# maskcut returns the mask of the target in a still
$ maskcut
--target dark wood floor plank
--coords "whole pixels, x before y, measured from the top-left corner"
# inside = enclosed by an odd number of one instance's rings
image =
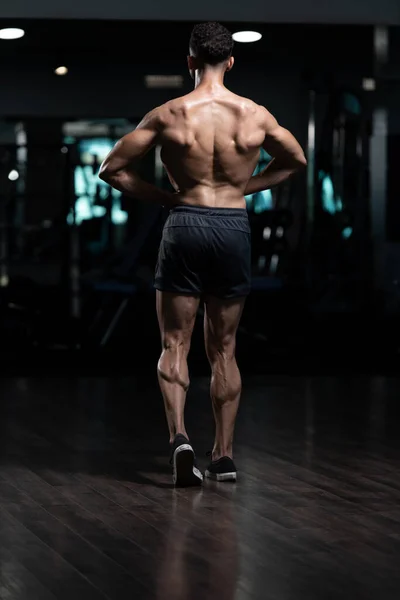
[[[138,378],[9,379],[0,381],[3,398],[0,408],[0,518],[0,559],[7,567],[1,594],[21,599],[37,595],[31,600],[121,598],[165,600],[337,600],[345,598],[364,600],[398,600],[400,587],[398,566],[400,531],[400,445],[394,424],[399,415],[400,380],[331,377],[293,378],[272,376],[246,379],[236,437],[235,454],[239,471],[238,483],[232,486],[206,481],[203,490],[173,490],[168,462],[168,439],[157,382]],[[212,446],[213,427],[207,378],[193,379],[188,400],[187,423],[202,469],[208,462],[203,453]]]
[[[143,583],[151,586],[151,575],[153,561],[148,551],[142,549],[133,541],[107,526],[97,517],[86,509],[88,496],[93,493],[88,487],[82,484],[74,487],[74,494],[62,493],[62,486],[54,487],[43,481],[40,484],[39,477],[31,474],[30,480],[18,479],[15,487],[28,495],[37,503],[46,507],[47,511],[113,560],[133,574]],[[13,470],[7,470],[7,477],[12,476]],[[12,495],[14,498],[15,490]]]
[[[0,600],[55,600],[55,596],[40,583],[18,560],[9,550],[4,544],[5,540],[0,548]]]
[[[10,484],[2,484],[0,488],[0,505],[14,518],[63,558],[90,581],[95,588],[101,591],[104,595],[112,600],[122,598],[127,594],[140,593],[145,597],[148,592],[134,577],[92,545],[50,513],[26,495]]]
[[[128,494],[126,489],[121,486],[119,488],[109,483],[107,485],[103,483],[101,489],[118,501],[125,500],[125,505],[136,510],[140,507],[140,515],[144,532],[143,539],[149,542],[153,533],[150,524],[157,528],[165,534],[175,536],[179,534],[180,527],[175,523],[173,531],[168,522],[168,511],[163,510],[158,512],[147,510],[149,506],[149,500],[143,496],[132,493]],[[43,501],[43,496],[47,505],[59,505],[64,504],[69,501],[63,496],[62,498],[57,490],[61,490],[66,494],[72,496],[77,501],[85,504],[85,507],[92,506],[88,498],[88,494],[83,492],[83,488],[87,493],[88,489],[84,486],[78,487],[74,486],[67,488],[60,486],[45,494],[40,489],[38,497],[36,494],[36,487],[30,487],[33,479],[36,485],[38,483],[33,475],[28,476],[24,473],[18,483],[19,488],[23,487],[25,491],[39,501]],[[119,528],[124,531],[133,531],[137,541],[137,527],[132,527],[133,515],[128,515],[126,520]],[[110,502],[100,501],[98,497],[93,509],[101,517],[105,517],[102,508],[108,510]],[[108,512],[108,522],[116,526],[115,506],[112,506],[111,516]],[[175,494],[174,490],[168,489],[168,495]],[[107,541],[103,541],[103,546],[110,547],[110,545]],[[149,562],[148,560],[146,566],[147,570],[146,575],[148,575],[149,569]],[[152,501],[151,506],[158,508],[156,503]],[[121,521],[121,515],[119,515],[117,526]],[[190,515],[187,512],[185,517],[190,519]],[[86,537],[81,531],[85,531],[80,527],[81,534]],[[187,529],[187,522],[183,527]],[[202,533],[198,527],[196,531]],[[159,539],[156,533],[155,540]],[[49,507],[49,511],[55,513]],[[124,558],[124,565],[126,561]]]
[[[55,504],[64,504],[67,500],[60,495],[54,495],[51,487],[49,486],[27,467],[20,465],[11,465],[13,466],[3,467],[0,471],[0,489],[2,483],[14,484],[20,492],[27,494],[42,506],[46,507]],[[6,493],[5,488],[3,493]]]
[[[314,466],[314,470],[319,474],[334,478],[338,483],[344,483],[349,491],[348,496],[353,497],[375,498],[383,502],[388,501],[395,504],[400,501],[400,488],[398,491],[393,485],[394,479],[393,474],[389,483],[384,483],[374,480],[373,476],[367,469],[367,465],[363,466],[362,472],[356,470],[351,463],[345,467],[320,461],[315,461]]]
[[[189,526],[191,530],[191,536],[194,542],[198,542],[200,548],[211,539],[215,541],[215,535],[197,525],[197,519],[194,514],[196,502],[201,499],[202,492],[193,491],[192,498],[192,505],[187,504],[183,510],[179,510],[178,515],[173,507],[177,502],[175,490],[169,490],[169,498],[163,506],[156,503],[143,505],[143,500],[141,495],[128,490],[117,482],[111,483],[103,478],[95,478],[89,477],[95,493],[88,498],[85,506],[93,512],[100,515],[103,520],[111,526],[131,537],[143,547],[156,548],[161,541],[187,531]],[[65,492],[75,496],[75,489],[70,489]],[[196,553],[197,544],[192,551]]]
[[[44,496],[48,511],[90,543],[123,567],[145,585],[151,588],[154,577],[154,565],[163,561],[159,551],[172,540],[172,546],[176,546],[179,536],[187,536],[189,529],[192,540],[196,540],[196,535],[191,524],[187,522],[183,526],[167,521],[165,512],[157,521],[150,510],[145,511],[140,505],[140,515],[143,534],[142,538],[138,537],[137,519],[133,513],[127,513],[125,518],[121,507],[102,496],[85,488],[85,492],[73,486],[67,489],[61,486],[54,488],[43,482],[48,489],[45,495],[40,491],[36,499],[40,502]],[[195,568],[190,568],[190,560],[185,569],[193,581],[204,569],[208,572],[212,559],[210,552],[204,558],[199,554]],[[26,492],[35,499],[36,487],[30,487],[31,481],[27,484],[21,483],[15,484],[19,487],[23,486]],[[150,543],[153,553],[141,549],[137,542]],[[135,494],[129,494],[121,487],[122,492],[130,499]],[[91,507],[100,518],[96,517],[86,509]],[[218,548],[220,554],[219,542],[214,539],[214,548]],[[160,534],[154,527],[158,526],[164,537],[160,539]],[[129,532],[133,532],[131,538],[126,537]],[[23,479],[35,479],[26,475]],[[137,510],[137,503],[133,501],[133,505]],[[152,534],[155,542],[151,544]],[[101,519],[113,526],[106,525]],[[69,499],[74,497],[74,503]],[[198,528],[197,533],[202,532]]]
[[[268,477],[275,478],[279,478],[279,469],[281,472],[281,486],[283,485],[285,490],[292,491],[297,489],[299,494],[306,493],[313,490],[323,492],[320,496],[321,502],[330,501],[339,506],[346,507],[349,509],[358,507],[356,510],[369,509],[367,498],[364,506],[355,493],[356,488],[352,485],[299,465],[294,465],[275,457],[273,459],[273,466],[268,471]],[[255,466],[255,461],[249,460],[250,468]],[[287,478],[291,478],[291,483],[287,483]]]
[[[101,600],[107,597],[97,590],[76,570],[57,553],[30,531],[22,525],[0,504],[0,535],[1,543],[36,579],[58,599],[66,600],[72,597],[81,600],[87,599],[92,600]]]
[[[129,507],[117,514],[108,512],[106,502],[97,497],[94,504],[89,504],[91,510],[101,515],[104,520],[120,531],[124,531],[131,535],[136,535],[136,539],[142,544],[144,538],[137,537],[141,530],[149,533],[149,524],[163,534],[161,538],[157,533],[158,545],[171,548],[165,555],[170,556],[172,548],[179,546],[179,540],[190,539],[193,547],[187,550],[195,561],[195,567],[186,566],[185,572],[192,573],[193,569],[198,573],[206,571],[221,572],[232,561],[238,561],[238,549],[234,542],[235,532],[234,515],[229,515],[228,509],[219,502],[220,513],[213,521],[208,513],[201,518],[202,509],[209,505],[205,497],[205,507],[201,506],[203,492],[187,492],[190,499],[182,504],[173,489],[173,502],[179,522],[174,517],[174,511],[167,505],[163,508],[155,505],[150,509],[141,509],[139,515],[142,522],[138,527],[136,515],[132,512],[136,509],[136,501],[131,506],[131,495],[108,482],[94,480],[90,478],[93,486]],[[276,568],[271,561],[276,558],[273,552],[262,552],[262,546],[255,548],[254,536],[247,536],[241,540],[241,574],[245,581],[250,578],[257,564],[263,565],[264,573],[267,564],[272,573]],[[148,534],[148,546],[153,547],[151,540],[154,533]],[[226,578],[218,577],[216,581],[226,581]],[[157,562],[161,562],[158,556]],[[158,497],[157,491],[154,496]]]

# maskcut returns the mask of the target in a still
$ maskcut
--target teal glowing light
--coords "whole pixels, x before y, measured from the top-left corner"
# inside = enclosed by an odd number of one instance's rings
[[[334,191],[332,179],[327,175],[323,173],[319,175],[322,179],[322,204],[325,211],[331,213],[329,214],[334,214],[336,211],[336,205],[334,195]]]
[[[247,196],[245,196],[246,204],[248,209],[253,209],[256,214],[259,214],[265,211],[272,209],[273,205],[273,199],[271,190],[268,190],[261,192]]]
[[[348,93],[345,93],[343,99],[343,105],[346,110],[350,113],[354,114],[355,115],[360,115],[361,113],[361,106],[360,102],[357,97],[352,94]]]
[[[346,239],[350,238],[353,232],[353,229],[350,227],[346,227],[342,232],[342,236],[345,240]]]
[[[343,204],[342,200],[340,196],[336,196],[332,180],[330,176],[321,170],[319,173],[319,178],[322,183],[322,189],[321,196],[322,205],[324,210],[332,215],[343,210]]]
[[[342,200],[339,196],[335,197],[335,192],[333,184],[331,177],[321,170],[319,173],[319,178],[322,183],[322,199],[321,197],[322,205],[324,210],[332,215],[343,210],[343,204]],[[342,231],[342,236],[344,239],[348,239],[352,236],[353,231],[352,227],[345,227]]]
[[[106,207],[95,204],[97,192],[100,200],[106,200],[110,191],[109,185],[98,178],[97,168],[93,163],[100,164],[113,147],[113,141],[107,138],[96,138],[79,141],[80,158],[83,164],[76,167],[74,174],[74,181],[75,193],[77,197],[75,204],[75,221],[76,225],[80,225],[84,221],[104,217],[106,213]],[[111,215],[112,224],[119,225],[126,223],[128,218],[128,213],[122,210],[121,205],[121,193],[113,188],[111,191],[112,200]],[[74,222],[74,212],[72,208],[67,218],[67,223],[71,226]],[[67,137],[64,141],[67,143]]]
[[[245,196],[246,204],[248,210],[252,209],[257,214],[264,212],[273,208],[273,199],[271,190],[266,190],[258,193]],[[256,175],[262,171],[268,164],[272,158],[265,150],[261,149],[259,161],[253,174]]]

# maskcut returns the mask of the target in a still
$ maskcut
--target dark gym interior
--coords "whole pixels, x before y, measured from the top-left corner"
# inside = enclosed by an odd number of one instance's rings
[[[26,34],[18,40],[0,40],[0,566],[0,600],[52,600],[56,599],[271,600],[398,600],[400,593],[399,359],[400,353],[400,216],[398,182],[400,154],[400,7],[395,1],[341,1],[332,6],[283,0],[276,6],[256,0],[236,6],[208,0],[197,7],[174,0],[162,5],[150,0],[144,6],[76,0],[64,5],[41,0],[31,4],[7,0],[0,6],[0,29],[21,28]],[[308,159],[307,169],[283,186],[245,198],[252,231],[252,292],[246,304],[238,335],[237,356],[244,380],[235,441],[240,476],[236,485],[207,483],[202,490],[174,489],[171,480],[167,429],[156,374],[160,345],[153,280],[159,242],[168,210],[123,196],[98,178],[99,165],[120,137],[133,130],[150,109],[193,89],[186,62],[190,32],[197,21],[219,20],[232,31],[251,30],[263,34],[259,42],[235,44],[235,67],[225,78],[228,88],[263,105],[299,139]],[[189,358],[191,385],[187,402],[187,419],[201,468],[212,445],[214,427],[209,394],[209,367],[203,343],[203,312],[200,307]],[[141,164],[141,177],[166,189],[171,189],[157,146]],[[258,170],[272,158],[261,151]]]

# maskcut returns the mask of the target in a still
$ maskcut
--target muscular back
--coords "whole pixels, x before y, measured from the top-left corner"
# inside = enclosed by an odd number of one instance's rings
[[[98,176],[117,189],[131,196],[165,205],[176,204],[176,196],[142,180],[135,171],[135,165],[153,146],[162,145],[162,158],[172,184],[178,192],[178,202],[194,205],[216,207],[245,207],[244,195],[267,189],[284,181],[307,163],[302,148],[290,132],[279,125],[274,117],[264,108],[247,99],[235,95],[221,85],[205,87],[201,85],[192,93],[161,106],[148,113],[134,131],[123,137],[104,160]],[[254,177],[251,176],[258,161],[261,146],[275,159],[266,169]]]
[[[181,195],[182,202],[206,206],[220,206],[241,207],[245,206],[244,191],[258,161],[260,148],[265,137],[262,109],[251,101],[240,97],[225,89],[216,93],[195,90],[188,95],[170,102],[159,109],[161,124],[160,132],[161,156],[172,183]]]

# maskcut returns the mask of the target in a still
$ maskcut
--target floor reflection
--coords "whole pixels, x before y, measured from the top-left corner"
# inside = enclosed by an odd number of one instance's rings
[[[205,490],[196,491],[190,490],[185,491],[175,490],[172,501],[170,527],[168,536],[160,554],[161,559],[158,570],[156,583],[157,589],[156,600],[234,600],[236,596],[239,567],[238,541],[234,517],[234,509],[232,499],[226,499],[222,510],[220,497],[216,497]]]

